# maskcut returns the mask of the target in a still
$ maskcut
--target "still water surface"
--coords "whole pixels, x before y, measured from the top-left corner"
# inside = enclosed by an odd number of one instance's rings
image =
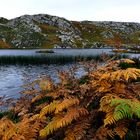
[[[78,55],[91,55],[102,54],[103,52],[110,53],[111,53],[111,49],[53,49],[54,53],[48,54],[50,53],[46,54],[46,55],[52,55],[50,56],[57,55],[75,55],[73,56]],[[22,56],[20,55],[25,56],[29,56],[42,55],[42,54],[43,53],[35,53],[40,50],[36,49],[37,50],[32,49],[34,50],[0,50],[0,56]],[[44,49],[43,49],[44,51],[46,50]],[[45,54],[43,54],[44,56]]]
[[[12,65],[6,66],[0,66],[0,97],[2,96],[6,96],[6,98],[17,98],[20,96],[19,91],[20,93],[23,89],[22,85],[27,84],[26,78],[30,79],[29,80],[28,82],[37,79],[41,76],[46,74],[52,77],[52,78],[55,82],[59,82],[58,76],[57,74],[58,70],[62,70],[61,71],[67,70],[71,67],[75,65],[75,64],[60,65],[56,65],[52,64],[54,65],[33,65],[23,66],[15,65],[17,66]],[[84,74],[84,70],[81,68],[79,68],[75,74],[78,77],[82,76]]]
[[[25,84],[26,82],[25,77],[28,77],[32,81],[38,78],[42,75],[50,75],[55,82],[58,82],[57,70],[67,70],[75,64],[56,65],[52,64],[53,65],[30,65],[26,66],[12,65],[0,65],[0,98],[1,96],[5,96],[8,98],[17,98],[20,96],[19,92],[24,89],[21,86]],[[47,55],[53,55],[51,56],[58,55],[74,55],[72,56],[81,55],[87,55],[85,56],[91,55],[95,55],[105,53],[112,53],[111,50],[112,49],[54,49],[54,53],[52,54],[44,54]],[[23,56],[42,55],[42,54],[35,52],[39,50],[0,50],[0,56],[18,56],[25,55]],[[79,77],[83,75],[84,73],[84,71],[81,66],[78,67],[80,67],[75,75]],[[132,57],[139,57],[140,55],[140,54],[127,54],[130,55]]]

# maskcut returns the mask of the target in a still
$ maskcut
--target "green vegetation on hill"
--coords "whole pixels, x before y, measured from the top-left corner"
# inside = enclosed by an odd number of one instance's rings
[[[61,48],[97,48],[101,47],[114,46],[116,42],[117,43],[118,43],[118,39],[121,46],[136,46],[140,45],[140,24],[138,23],[113,22],[97,22],[85,21],[81,22],[75,21],[69,21],[63,18],[43,14],[39,14],[37,15],[26,15],[13,19],[9,20],[2,18],[0,18],[0,41],[4,40],[6,44],[9,44],[10,48],[52,48],[56,47]],[[5,48],[4,44],[1,48]]]
[[[47,37],[42,46],[42,48],[50,48],[48,49],[54,48],[54,45],[58,44],[59,45],[60,44],[60,40],[57,35],[58,29],[59,28],[51,25],[43,24],[39,24],[40,29],[41,27],[42,33],[47,35]]]

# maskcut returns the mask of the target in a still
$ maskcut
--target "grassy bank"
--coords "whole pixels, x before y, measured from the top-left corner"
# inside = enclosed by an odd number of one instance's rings
[[[24,65],[27,64],[63,64],[72,62],[76,62],[86,60],[93,60],[91,59],[98,61],[102,61],[102,59],[101,55],[94,55],[89,56],[0,56],[0,65],[9,64],[13,65],[14,64]],[[120,58],[125,58],[128,56],[124,55],[120,55],[116,57]],[[115,55],[110,55],[108,56],[112,58]]]

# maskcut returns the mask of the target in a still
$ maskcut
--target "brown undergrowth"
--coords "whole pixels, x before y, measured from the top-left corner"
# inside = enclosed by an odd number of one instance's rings
[[[123,139],[127,137],[131,132],[135,132],[136,128],[140,124],[139,120],[140,116],[140,106],[138,85],[137,80],[140,76],[140,69],[132,68],[122,69],[118,66],[121,62],[126,63],[134,63],[134,61],[127,59],[122,59],[120,60],[109,61],[104,65],[98,65],[94,63],[88,63],[88,74],[78,79],[74,75],[74,68],[67,72],[59,72],[60,83],[56,84],[49,77],[38,80],[35,81],[26,85],[26,90],[22,93],[26,96],[21,98],[17,101],[15,106],[10,110],[14,115],[16,119],[11,119],[5,116],[0,119],[0,140],[37,140],[41,139],[52,140],[96,140],[119,139]],[[0,102],[2,105],[2,100]]]

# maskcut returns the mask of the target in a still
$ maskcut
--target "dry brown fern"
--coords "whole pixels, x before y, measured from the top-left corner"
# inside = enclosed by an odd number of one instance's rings
[[[88,114],[88,111],[86,109],[82,108],[77,108],[79,109],[73,108],[69,110],[68,111],[64,116],[63,114],[61,115],[57,114],[59,115],[55,115],[57,116],[53,118],[53,119],[45,128],[40,131],[40,135],[41,137],[45,137],[52,133],[60,128],[61,128],[65,127],[72,123],[73,120],[77,120],[80,116],[84,116]]]
[[[89,73],[84,77],[77,79],[74,76],[74,68],[69,71],[71,72],[63,72],[59,73],[60,83],[54,84],[51,79],[47,78],[37,80],[28,85],[27,86],[25,92],[27,98],[23,98],[18,101],[13,109],[14,114],[19,117],[19,122],[15,123],[9,120],[4,118],[0,120],[0,138],[4,140],[4,137],[8,138],[5,140],[10,140],[10,138],[18,139],[17,136],[21,139],[39,139],[44,138],[48,139],[50,138],[54,139],[67,140],[86,140],[90,139],[99,140],[105,140],[109,137],[114,138],[117,134],[122,140],[128,132],[130,122],[136,123],[140,117],[140,105],[139,100],[135,98],[139,95],[132,84],[134,80],[140,77],[140,70],[138,69],[130,68],[123,70],[118,66],[120,62],[131,63],[135,63],[128,59],[123,59],[121,60],[111,61],[110,60],[108,64],[99,66],[89,63],[90,65],[88,71]],[[91,66],[95,66],[94,68],[90,68]],[[3,131],[5,127],[7,131]],[[39,89],[35,87],[39,87]]]
[[[87,132],[85,131],[90,127],[90,123],[89,125],[88,120],[84,119],[86,120],[82,120],[77,122],[72,125],[71,125],[67,128],[65,132],[65,136],[64,140],[80,140],[85,136]]]
[[[0,122],[0,136],[1,140],[21,140],[25,139],[32,140],[36,140],[37,136],[38,138],[38,133],[41,128],[42,128],[42,124],[44,121],[44,119],[40,120],[38,119],[38,115],[34,115],[36,116],[33,116],[29,118],[25,118],[21,121],[22,122],[14,123],[10,120],[6,118],[1,119]]]

